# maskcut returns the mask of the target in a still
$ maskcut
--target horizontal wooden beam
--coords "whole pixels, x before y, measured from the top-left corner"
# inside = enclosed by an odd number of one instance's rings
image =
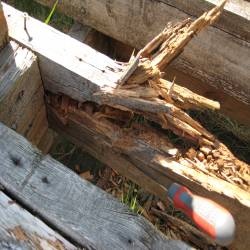
[[[236,1],[229,1],[220,21],[213,26],[208,28],[188,45],[184,51],[172,64],[173,67],[216,88],[247,104],[250,105],[250,86],[248,85],[249,79],[250,55],[249,49],[250,45],[250,3],[247,1],[238,0]],[[174,22],[183,20],[189,17],[193,18],[210,9],[214,4],[218,4],[220,0],[182,0],[174,1],[164,0],[158,1],[154,0],[134,1],[129,1],[117,0],[111,1],[107,0],[101,1],[95,0],[83,1],[79,0],[73,1],[68,0],[59,2],[58,8],[65,13],[80,22],[88,25],[116,39],[139,49],[141,48],[162,30],[166,26],[168,22]],[[38,0],[38,2],[51,6],[53,2],[52,0]]]
[[[79,146],[99,160],[133,181],[148,191],[158,196],[164,201],[168,195],[167,186],[174,182],[181,183],[197,194],[209,198],[227,208],[235,217],[237,229],[237,235],[233,246],[242,246],[246,243],[241,240],[247,229],[246,228],[250,221],[247,215],[250,211],[250,196],[248,192],[243,190],[237,186],[220,179],[179,163],[170,156],[168,150],[173,148],[164,134],[149,127],[145,130],[142,124],[136,133],[136,137],[131,133],[132,129],[121,129],[111,123],[100,120],[96,116],[82,110],[73,107],[68,108],[68,112],[64,118],[62,110],[53,106],[53,99],[48,98],[48,108],[49,124],[53,129],[67,138],[75,144]],[[158,143],[169,147],[154,146]]]
[[[37,214],[44,220],[81,247],[89,249],[128,249],[132,247],[136,249],[183,249],[191,249],[182,242],[169,240],[142,217],[129,211],[128,207],[122,204],[115,198],[80,177],[69,169],[50,157],[51,156],[44,156],[25,139],[7,127],[0,123],[0,183],[10,195]]]
[[[39,219],[23,208],[12,199],[10,198],[1,191],[0,194],[0,222],[1,226],[0,231],[0,249],[21,249],[25,250],[32,249],[60,249],[77,250],[78,248],[72,244],[59,234],[52,229]]]
[[[81,101],[88,100],[100,103],[104,103],[107,98],[120,105],[121,104],[119,98],[113,94],[109,95],[117,85],[116,83],[121,75],[121,66],[106,56],[96,51],[74,39],[30,17],[27,19],[27,32],[23,28],[23,13],[5,4],[4,8],[11,38],[36,52],[39,59],[39,64],[45,89],[57,93],[63,93],[71,97],[76,100]],[[224,93],[213,90],[207,84],[204,88],[198,89],[202,86],[199,82],[195,81],[195,90],[199,89],[201,94],[204,95],[209,95],[209,98],[214,98],[221,101],[221,110],[231,117],[235,117],[240,121],[247,124],[250,124],[250,107],[242,102],[236,101],[232,98]],[[190,86],[189,80],[184,81],[186,86]],[[235,112],[241,108],[242,112]],[[161,108],[166,110],[164,104]],[[93,94],[99,92],[98,96]]]

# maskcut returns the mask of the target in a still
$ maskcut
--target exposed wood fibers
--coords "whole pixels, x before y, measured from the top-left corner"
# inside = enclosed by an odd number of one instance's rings
[[[118,87],[114,90],[113,95],[123,98],[133,98],[133,100],[150,100],[151,102],[164,104],[168,111],[164,112],[146,112],[136,108],[132,109],[122,105],[100,105],[90,102],[79,103],[65,96],[60,96],[49,94],[47,100],[50,105],[52,110],[63,124],[67,124],[67,119],[70,114],[76,113],[80,116],[87,117],[94,129],[107,138],[112,147],[122,153],[129,152],[131,148],[136,148],[139,141],[154,148],[155,150],[163,152],[174,161],[186,166],[197,170],[211,176],[220,178],[238,186],[244,190],[250,190],[250,173],[249,166],[235,157],[224,144],[223,144],[212,134],[205,129],[201,124],[190,117],[186,111],[188,109],[219,109],[221,104],[198,95],[185,88],[178,85],[174,81],[171,83],[161,78],[162,72],[170,62],[180,54],[194,35],[198,33],[209,24],[213,23],[221,13],[226,1],[222,1],[220,5],[205,13],[199,18],[193,22],[189,19],[175,25],[170,24],[156,37],[140,51],[136,57],[131,59],[125,71],[130,76],[123,75],[123,81],[118,82]],[[177,135],[184,139],[192,142],[194,146],[187,150],[182,147],[173,144],[164,133],[165,129],[170,130]],[[163,131],[158,131],[146,122],[132,123],[134,117],[140,115],[146,120],[157,123],[162,127]],[[131,69],[135,71],[131,75]]]
[[[134,117],[137,115],[135,112],[122,110],[105,105],[99,105],[95,103],[88,102],[80,103],[66,96],[60,96],[48,93],[46,99],[48,104],[65,126],[68,120],[76,114],[80,117],[87,118],[90,126],[104,136],[108,141],[114,150],[125,154],[137,147],[139,142],[147,146],[151,147],[165,155],[171,160],[211,176],[225,180],[247,191],[250,191],[250,175],[249,166],[245,163],[239,160],[231,153],[227,147],[215,138],[214,141],[217,143],[210,145],[204,145],[200,146],[198,141],[196,144],[190,144],[189,148],[185,148],[171,141],[165,132],[164,129],[160,131],[153,127],[150,122],[150,117],[147,113],[143,121],[134,121]],[[176,132],[174,127],[172,131]]]

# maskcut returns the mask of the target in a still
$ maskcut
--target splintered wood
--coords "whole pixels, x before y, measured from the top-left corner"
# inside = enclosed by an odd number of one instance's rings
[[[160,159],[168,160],[167,164],[173,166],[179,167],[184,166],[206,174],[213,177],[225,180],[237,186],[246,191],[250,191],[250,179],[249,166],[245,163],[235,158],[225,145],[215,139],[216,144],[212,146],[202,146],[192,143],[185,147],[170,139],[166,130],[157,130],[152,122],[144,117],[148,116],[141,116],[129,110],[123,110],[105,105],[100,105],[88,101],[80,103],[66,96],[61,96],[48,93],[46,99],[50,109],[62,124],[67,125],[69,121],[73,121],[84,124],[101,140],[99,144],[108,144],[116,152],[135,157],[138,161],[154,162],[155,155]]]
[[[67,125],[69,116],[73,119],[75,113],[96,132],[100,134],[113,148],[123,154],[133,154],[140,152],[140,148],[147,148],[149,152],[159,152],[170,159],[168,164],[179,164],[196,170],[211,176],[220,178],[238,186],[245,190],[250,190],[250,173],[249,166],[235,157],[226,146],[187,113],[188,109],[210,109],[215,110],[221,108],[219,103],[198,95],[174,82],[168,82],[162,78],[162,72],[173,59],[177,57],[192,38],[196,34],[209,24],[213,23],[219,16],[226,2],[222,0],[222,3],[193,22],[189,19],[175,25],[170,24],[155,38],[140,51],[136,57],[131,59],[116,88],[112,93],[105,95],[100,105],[89,101],[79,103],[63,96],[48,95],[48,101],[53,112],[63,124]],[[189,142],[191,146],[187,148],[172,142],[168,137],[166,131],[171,131],[185,141]],[[161,130],[155,128],[156,123],[161,126]],[[163,111],[158,107],[164,107]],[[115,98],[120,102],[115,102]]]
[[[213,23],[220,15],[226,2],[222,1],[220,5],[205,13],[199,18],[193,22],[189,19],[175,25],[170,24],[156,37],[141,50],[136,57],[130,64],[125,72],[129,77],[123,76],[119,83],[118,89],[116,92],[125,97],[130,96],[150,100],[157,102],[164,101],[169,108],[170,112],[154,114],[140,112],[146,119],[159,123],[163,129],[169,129],[177,135],[186,139],[195,142],[197,146],[193,153],[187,152],[186,159],[180,162],[185,165],[195,168],[210,175],[219,177],[231,183],[237,184],[245,190],[249,190],[250,182],[250,171],[248,165],[236,159],[226,146],[219,141],[200,124],[189,116],[185,111],[189,109],[210,109],[215,110],[221,108],[219,103],[198,95],[185,88],[178,85],[173,81],[172,83],[162,79],[163,71],[169,64],[174,59],[181,53],[192,37],[208,25]]]
[[[219,143],[214,136],[204,129],[199,123],[194,120],[186,113],[182,110],[189,109],[200,109],[209,108],[215,110],[221,108],[219,103],[198,95],[178,85],[174,82],[170,83],[162,78],[163,72],[170,62],[178,56],[194,35],[198,33],[209,24],[213,23],[221,13],[226,2],[222,0],[222,3],[193,22],[189,19],[175,25],[170,24],[156,37],[140,51],[133,61],[133,58],[119,82],[118,89],[113,93],[126,97],[132,97],[150,100],[156,102],[160,102],[164,101],[165,105],[169,107],[169,112],[164,112],[156,114],[143,114],[147,119],[156,121],[165,129],[170,129],[179,136],[192,140],[200,145],[206,145],[218,147]]]

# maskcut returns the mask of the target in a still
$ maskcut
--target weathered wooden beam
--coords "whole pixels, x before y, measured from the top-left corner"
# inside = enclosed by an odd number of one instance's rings
[[[7,43],[9,38],[8,37],[8,30],[7,25],[3,11],[2,6],[1,0],[0,1],[0,49],[2,49],[6,43]]]
[[[95,186],[84,180],[67,168],[49,156],[44,156],[25,139],[7,127],[0,123],[0,158],[1,162],[0,171],[0,184],[18,201],[23,203],[27,208],[31,209],[49,224],[82,247],[89,249],[128,249],[132,247],[136,249],[179,249],[183,247],[190,248],[179,241],[173,241],[169,240],[152,226],[150,223],[140,216],[130,212],[128,208],[113,197]]]
[[[143,125],[138,124],[138,129],[132,128],[122,128],[100,118],[102,117],[92,113],[93,109],[90,104],[82,105],[82,109],[77,109],[77,103],[73,103],[71,107],[64,106],[68,111],[64,114],[60,108],[56,108],[55,100],[48,98],[48,113],[50,126],[64,136],[104,163],[135,182],[142,187],[152,193],[160,197],[165,201],[167,196],[167,190],[166,186],[173,182],[177,182],[183,184],[195,193],[209,198],[217,202],[228,209],[234,216],[236,220],[237,230],[237,234],[234,246],[243,246],[242,239],[247,226],[250,222],[247,215],[250,210],[250,196],[248,192],[236,186],[207,173],[183,164],[178,162],[172,154],[179,154],[177,149],[170,145],[166,135]]]
[[[14,39],[36,52],[39,59],[39,64],[44,85],[46,89],[55,93],[63,93],[78,101],[89,100],[101,103],[105,102],[105,99],[110,99],[117,104],[121,104],[119,98],[112,93],[113,89],[117,86],[117,82],[121,75],[121,66],[109,58],[81,43],[30,17],[27,21],[27,27],[29,34],[23,29],[23,13],[16,10],[8,5],[4,4],[10,35]],[[250,123],[250,110],[248,105],[244,105],[240,102],[241,105],[237,105],[231,100],[234,98],[217,98],[222,101],[221,110],[234,117],[237,113],[237,117],[241,122]],[[234,107],[243,107],[244,115],[239,116]],[[202,94],[210,94],[209,88],[202,92]],[[157,104],[162,110],[166,110],[166,106]],[[98,91],[100,95],[92,95]],[[209,96],[214,97],[213,94]],[[29,36],[33,38],[31,40]],[[217,93],[215,96],[218,97]],[[128,105],[129,103],[123,105]]]
[[[129,61],[130,57],[133,52],[134,48],[121,42],[110,37],[94,29],[89,26],[81,24],[77,22],[75,22],[68,34],[79,41],[84,43],[88,45],[98,51],[118,61],[125,62]]]
[[[0,194],[0,225],[1,223],[0,232],[0,249],[21,249],[25,250],[32,249],[63,249],[74,250],[79,249],[66,240],[66,239],[49,227],[43,222],[24,209],[20,206],[13,200],[7,196],[1,191]]]
[[[99,31],[103,32],[108,30],[110,32],[114,35],[114,32],[110,31],[112,25],[114,29],[120,33],[114,36],[121,36],[126,37],[126,35],[122,33],[132,27],[132,21],[126,22],[125,17],[129,10],[133,11],[129,17],[132,16],[133,20],[140,20],[139,25],[148,25],[147,28],[148,32],[152,32],[153,21],[160,25],[165,25],[161,22],[165,20],[170,21],[180,19],[181,13],[184,13],[192,17],[199,17],[205,11],[213,8],[213,7],[221,2],[220,0],[179,0],[175,1],[167,0],[158,1],[154,0],[151,4],[147,0],[142,3],[129,1],[125,3],[119,0],[110,2],[107,0],[100,2],[96,0],[87,1],[77,0],[73,3],[67,0],[59,2],[58,9],[75,19],[84,24],[88,24],[96,29],[100,28]],[[250,16],[250,6],[248,2],[244,0],[229,0],[221,17],[213,26],[218,28],[226,32],[248,41],[250,40],[250,30],[249,26]],[[165,11],[159,11],[160,6],[165,10],[166,8],[179,10],[178,15],[174,19],[172,15],[170,17],[165,17],[161,14]],[[53,0],[34,0],[40,3],[51,7],[53,4]],[[131,36],[141,42],[142,38],[139,33],[137,39],[134,34],[127,34],[127,37]],[[103,7],[102,12],[97,16],[92,15],[98,12]],[[121,23],[124,24],[123,29],[119,30]],[[120,15],[117,15],[118,7],[120,11]],[[114,23],[114,20],[119,19],[118,22]],[[141,7],[140,13],[137,6]],[[109,26],[109,27],[104,28],[105,24]],[[158,16],[152,14],[157,12]],[[139,17],[134,16],[139,13]],[[109,23],[104,23],[105,19]],[[135,28],[129,33],[133,33]]]
[[[44,102],[44,91],[36,56],[29,50],[20,46],[12,40],[0,53],[0,121],[4,123],[29,139],[33,143],[38,146],[47,134],[48,126],[47,117]],[[46,151],[49,147],[48,143],[45,148],[41,147],[41,149]],[[47,142],[51,145],[51,141],[47,141]]]
[[[172,66],[216,88],[249,105],[250,103],[250,88],[248,84],[249,78],[250,56],[249,52],[250,32],[250,2],[238,0],[229,2],[226,6],[226,10],[220,22],[209,28],[190,43],[185,49],[181,56],[173,62]],[[209,10],[214,4],[218,4],[220,0],[202,0],[198,1],[192,0],[167,1],[169,0],[157,1],[146,0],[144,1],[128,1],[116,0],[111,2],[107,0],[103,1],[84,1],[78,0],[73,2],[68,0],[59,3],[58,8],[68,15],[80,22],[88,25],[114,38],[139,49],[141,48],[161,31],[162,31],[168,22],[174,22],[183,20],[189,17],[197,16],[202,12]],[[52,5],[53,0],[38,0],[38,2],[48,5]]]

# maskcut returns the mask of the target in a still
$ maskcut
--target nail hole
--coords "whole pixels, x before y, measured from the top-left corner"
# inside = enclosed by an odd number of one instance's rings
[[[12,162],[15,166],[21,166],[21,158],[13,155],[10,155],[10,158]]]
[[[42,182],[48,184],[49,184],[49,181],[47,177],[45,175],[42,179]]]

